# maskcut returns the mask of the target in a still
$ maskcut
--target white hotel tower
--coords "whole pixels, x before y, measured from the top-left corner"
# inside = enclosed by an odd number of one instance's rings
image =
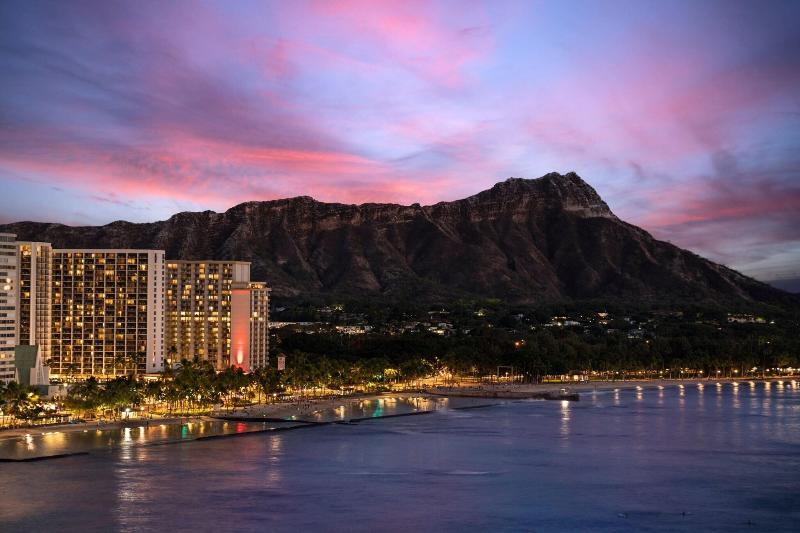
[[[18,315],[18,258],[15,234],[0,233],[0,381],[7,382],[15,379],[15,349],[18,339],[17,327]]]
[[[50,244],[41,242],[23,242],[17,241],[18,263],[18,289],[19,293],[18,304],[18,345],[32,345],[38,347],[38,355],[42,362],[48,361],[51,356],[52,306],[52,282],[53,252]]]

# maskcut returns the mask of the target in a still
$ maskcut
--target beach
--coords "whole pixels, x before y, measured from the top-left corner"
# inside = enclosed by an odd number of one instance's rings
[[[578,402],[490,400],[491,407],[467,410],[447,408],[419,416],[383,416],[362,421],[318,424],[256,423],[218,420],[165,426],[39,436],[18,443],[8,456],[16,460],[0,464],[7,490],[0,509],[5,531],[51,530],[214,531],[217,516],[226,515],[226,528],[241,531],[453,531],[476,530],[499,531],[795,531],[798,517],[797,453],[800,388],[796,380],[782,383],[696,384],[683,382],[645,388],[584,392]],[[369,395],[373,414],[399,412],[389,395]],[[345,527],[330,527],[345,515]],[[19,461],[34,455],[48,460]]]
[[[47,432],[69,432],[91,430],[110,430],[154,424],[166,426],[213,420],[255,421],[324,423],[348,421],[355,419],[381,417],[389,413],[393,416],[429,412],[444,408],[470,408],[488,404],[491,400],[543,399],[547,395],[556,400],[563,394],[578,395],[599,391],[660,388],[686,386],[712,386],[734,383],[767,383],[787,381],[795,381],[798,377],[748,379],[744,378],[706,379],[672,379],[617,381],[600,381],[533,384],[493,383],[427,387],[422,392],[394,392],[300,399],[293,401],[250,405],[230,412],[226,411],[194,416],[163,416],[155,415],[149,419],[137,419],[110,421],[93,421],[80,423],[30,427],[0,429],[0,440]],[[375,402],[384,402],[383,407]]]

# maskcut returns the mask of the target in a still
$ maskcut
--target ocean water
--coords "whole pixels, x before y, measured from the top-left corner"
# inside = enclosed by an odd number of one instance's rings
[[[351,422],[371,418],[391,417],[451,408],[459,409],[498,403],[498,399],[427,397],[408,395],[399,395],[376,398],[339,398],[300,407],[295,415],[261,419],[257,413],[239,413],[244,419],[215,420],[186,418],[181,424],[165,424],[158,421],[131,421],[127,427],[121,428],[100,424],[76,431],[63,431],[57,428],[31,428],[24,436],[0,438],[0,462],[50,458],[66,455],[87,453],[95,451],[173,443],[178,443],[251,433],[284,430],[306,425],[330,422]]]
[[[156,446],[128,446],[42,462],[0,464],[0,531],[478,531],[798,531],[800,522],[800,382],[777,384],[706,385],[584,394],[580,402],[523,401],[469,410],[444,409],[428,415],[367,420],[354,425],[333,425]]]

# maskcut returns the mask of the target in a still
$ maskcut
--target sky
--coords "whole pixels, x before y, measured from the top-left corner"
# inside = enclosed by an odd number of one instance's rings
[[[510,177],[535,178],[552,171],[578,173],[599,192],[618,216],[662,238],[763,280],[800,278],[800,2],[746,1],[465,1],[218,1],[49,2],[4,0],[0,12],[0,222],[32,220],[81,225],[105,224],[114,220],[155,221],[184,210],[225,210],[240,202],[307,195],[323,201],[430,203],[467,197]]]

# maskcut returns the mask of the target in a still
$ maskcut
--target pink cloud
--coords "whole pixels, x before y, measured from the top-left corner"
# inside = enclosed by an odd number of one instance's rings
[[[147,217],[167,216],[172,198],[198,208],[223,209],[238,202],[308,194],[325,201],[427,203],[467,196],[510,176],[535,177],[551,170],[576,170],[600,190],[618,215],[663,235],[686,231],[701,240],[699,227],[741,227],[741,221],[770,223],[778,215],[790,226],[797,208],[796,182],[797,38],[793,26],[774,9],[705,7],[629,6],[622,12],[592,5],[431,2],[379,1],[172,4],[156,11],[139,2],[113,7],[65,4],[14,11],[0,47],[0,60],[10,75],[1,92],[0,168],[12,169],[15,176],[78,190],[114,205],[130,197],[153,209]],[[714,162],[715,153],[733,153],[743,164],[732,174]],[[795,235],[776,226],[752,231],[791,239]],[[698,13],[713,16],[714,24],[694,23]],[[53,206],[63,213],[73,206]]]
[[[594,56],[585,58],[572,68],[572,75],[555,81],[545,94],[519,99],[528,102],[526,127],[533,140],[564,153],[594,158],[632,158],[650,165],[678,165],[682,160],[709,154],[726,147],[740,138],[740,130],[761,117],[764,110],[800,83],[800,73],[791,62],[777,60],[765,61],[759,56],[724,65],[693,41],[682,43],[664,40],[649,34],[654,28],[639,28],[636,49],[620,55],[613,64],[597,61]]]
[[[465,85],[467,76],[465,69],[471,63],[487,56],[493,48],[491,35],[486,28],[488,23],[486,15],[478,5],[473,4],[460,13],[438,11],[434,5],[428,2],[406,1],[365,2],[356,0],[314,3],[312,12],[338,41],[364,57],[373,57],[380,62],[402,66],[428,81],[446,88],[460,88]]]
[[[0,152],[0,165],[21,174],[36,174],[49,176],[58,183],[95,194],[143,200],[173,199],[223,209],[240,202],[294,196],[298,190],[322,200],[345,202],[403,201],[407,203],[435,201],[452,182],[450,177],[431,177],[423,190],[415,180],[405,179],[389,164],[345,152],[248,146],[174,134],[169,138],[162,138],[151,145],[115,146],[47,140],[47,149],[35,154]]]
[[[694,182],[677,185],[670,189],[649,193],[650,201],[660,206],[660,210],[645,216],[639,223],[657,229],[693,223],[726,220],[753,219],[771,216],[791,215],[800,213],[800,187],[781,185],[767,179],[756,179],[749,183],[725,183],[719,180],[710,179],[706,181],[698,180]]]

